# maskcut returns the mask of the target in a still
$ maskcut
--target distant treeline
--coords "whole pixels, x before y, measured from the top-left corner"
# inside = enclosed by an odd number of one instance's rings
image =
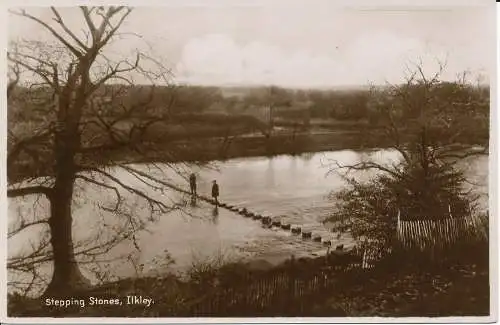
[[[349,121],[366,120],[376,124],[382,118],[381,105],[391,105],[391,96],[384,95],[384,89],[318,90],[300,90],[271,87],[240,88],[236,89],[218,87],[184,86],[158,87],[142,86],[106,85],[95,93],[92,103],[86,113],[93,116],[98,112],[104,116],[118,116],[128,109],[135,106],[130,115],[137,117],[151,114],[164,117],[169,115],[210,113],[217,114],[255,115],[257,111],[270,107],[274,109],[272,117],[291,120],[318,119],[331,119]],[[443,110],[453,110],[452,115],[484,119],[489,117],[489,87],[467,87],[454,83],[441,83],[432,94],[436,103],[440,102]],[[37,116],[40,111],[45,117],[48,106],[53,105],[53,94],[45,89],[17,87],[13,102],[9,107],[9,118],[16,120],[29,120]],[[401,114],[408,118],[413,118],[418,110],[418,103],[413,103],[415,108],[402,110]],[[416,86],[414,91],[419,91]]]

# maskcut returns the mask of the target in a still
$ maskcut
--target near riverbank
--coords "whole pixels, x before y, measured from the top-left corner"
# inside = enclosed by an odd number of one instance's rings
[[[158,278],[143,278],[127,279],[103,285],[72,297],[74,301],[81,299],[87,304],[83,307],[76,302],[66,307],[46,306],[46,299],[31,299],[9,296],[7,313],[12,317],[178,317],[210,316],[215,317],[271,317],[275,316],[288,317],[404,317],[487,316],[489,312],[489,281],[487,260],[481,260],[482,256],[466,263],[421,266],[403,261],[398,268],[383,263],[372,269],[364,269],[353,266],[358,261],[347,255],[334,255],[334,258],[301,259],[294,262],[289,261],[275,268],[258,271],[250,270],[244,264],[229,264],[216,269],[209,265],[197,266],[190,270],[188,282],[173,276]],[[141,299],[153,299],[149,305],[140,303],[129,305],[127,296],[143,297]],[[102,300],[102,305],[89,305],[90,297]],[[122,303],[117,305],[106,303],[116,299]]]

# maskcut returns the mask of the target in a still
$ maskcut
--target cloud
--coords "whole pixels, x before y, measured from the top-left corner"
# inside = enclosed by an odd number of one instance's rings
[[[385,31],[376,31],[363,34],[345,45],[336,47],[332,41],[331,54],[314,52],[306,48],[292,51],[284,49],[276,45],[257,40],[238,45],[229,35],[213,34],[190,40],[183,48],[181,58],[176,68],[178,79],[187,83],[220,85],[227,84],[275,84],[294,87],[317,87],[341,85],[366,84],[370,82],[381,83],[385,81],[397,82],[402,80],[405,63],[421,58],[426,67],[436,68],[432,62],[437,58],[444,58],[446,51],[436,46],[431,48],[419,40],[400,37]]]

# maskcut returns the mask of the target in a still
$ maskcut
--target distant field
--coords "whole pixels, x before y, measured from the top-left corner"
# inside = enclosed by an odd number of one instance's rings
[[[325,119],[317,118],[313,118],[308,121],[308,127],[313,128],[337,129],[344,130],[352,130],[362,128],[375,128],[366,120],[358,120],[354,121],[333,119],[331,118]],[[275,120],[274,125],[279,126],[291,127],[304,125],[303,121],[297,121],[289,119],[279,118]]]

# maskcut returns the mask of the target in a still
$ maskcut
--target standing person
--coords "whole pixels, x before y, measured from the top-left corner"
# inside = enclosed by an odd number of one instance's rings
[[[192,195],[195,196],[197,195],[197,191],[196,176],[194,173],[191,173],[189,178],[190,186],[190,190]]]
[[[212,197],[214,198],[216,206],[217,208],[218,204],[219,188],[219,187],[216,181],[217,180],[213,180],[212,191]]]

